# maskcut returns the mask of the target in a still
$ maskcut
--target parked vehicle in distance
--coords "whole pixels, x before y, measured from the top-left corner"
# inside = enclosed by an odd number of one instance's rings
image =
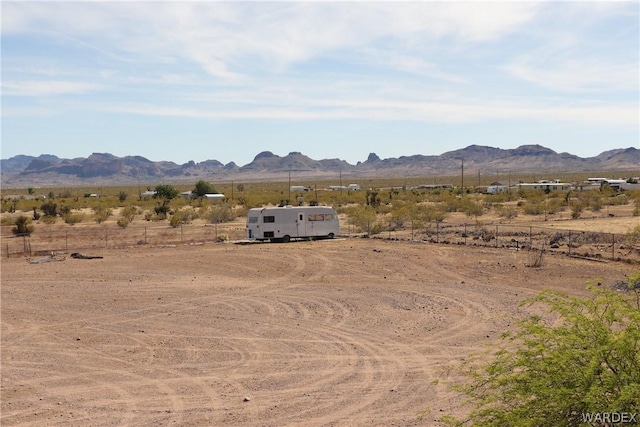
[[[339,232],[339,221],[335,208],[324,206],[304,206],[298,207],[286,206],[282,207],[254,208],[249,210],[247,217],[247,238],[251,240],[278,242],[288,242],[293,239],[308,238],[334,238]]]

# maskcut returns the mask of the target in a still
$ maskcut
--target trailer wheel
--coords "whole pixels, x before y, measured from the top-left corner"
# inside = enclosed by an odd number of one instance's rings
[[[329,239],[333,239],[335,237],[334,233],[329,233],[331,234],[328,234],[327,238]]]
[[[289,235],[285,235],[284,237],[283,235],[282,242],[285,243],[289,243],[290,241],[290,237]]]

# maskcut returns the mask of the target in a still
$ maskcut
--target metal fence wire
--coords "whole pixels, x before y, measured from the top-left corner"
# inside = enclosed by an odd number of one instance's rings
[[[201,243],[243,239],[245,235],[245,228],[234,225],[217,224],[197,225],[185,224],[179,227],[161,226],[130,226],[124,229],[117,227],[82,227],[74,226],[64,230],[56,229],[40,229],[28,236],[14,236],[9,227],[2,227],[2,257],[33,255],[106,248],[112,249],[144,245],[156,246],[163,245]]]
[[[408,231],[406,227],[401,230],[382,232],[377,237],[398,240],[410,240],[436,243],[524,250],[542,250],[577,257],[584,257],[589,259],[640,262],[640,247],[625,234],[568,230],[536,226],[464,224],[451,224],[433,223],[420,229]],[[51,228],[40,229],[29,236],[15,236],[11,231],[11,227],[3,226],[1,250],[3,257],[32,255],[106,248],[120,248],[145,245],[156,246],[241,240],[245,238],[245,227],[234,224],[212,224],[200,225],[184,224],[176,228],[165,225],[150,226],[132,225],[124,229],[116,226],[95,227],[73,226],[63,230]],[[342,233],[351,235],[352,229],[345,225]]]

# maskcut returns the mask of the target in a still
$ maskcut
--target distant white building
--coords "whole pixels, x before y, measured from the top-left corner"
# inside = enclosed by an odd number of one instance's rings
[[[501,193],[506,192],[509,190],[509,186],[505,184],[498,182],[494,182],[487,186],[486,193],[491,194],[497,194]]]
[[[549,181],[545,180],[541,180],[534,183],[519,183],[519,189],[524,190],[539,190],[547,192],[554,191],[568,191],[573,188],[573,184],[569,183],[564,183],[559,180]]]
[[[225,198],[225,195],[221,193],[209,193],[204,195],[204,197],[209,200],[221,200]]]
[[[362,187],[358,184],[350,184],[346,186],[342,185],[343,186],[337,185],[331,185],[327,187],[330,190],[341,190],[360,191]]]

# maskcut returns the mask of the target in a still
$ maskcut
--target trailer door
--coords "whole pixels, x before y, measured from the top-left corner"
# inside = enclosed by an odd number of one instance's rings
[[[304,212],[297,212],[296,224],[297,230],[297,236],[299,237],[303,237],[307,236],[306,227],[306,220]]]

